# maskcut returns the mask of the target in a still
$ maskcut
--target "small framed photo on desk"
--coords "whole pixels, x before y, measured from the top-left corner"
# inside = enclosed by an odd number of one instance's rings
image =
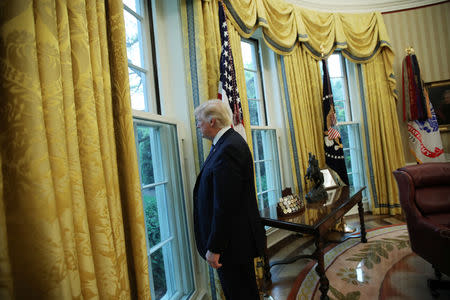
[[[326,190],[335,188],[339,186],[334,178],[332,174],[328,168],[324,169],[322,169],[320,170],[323,175],[324,179],[324,186]]]

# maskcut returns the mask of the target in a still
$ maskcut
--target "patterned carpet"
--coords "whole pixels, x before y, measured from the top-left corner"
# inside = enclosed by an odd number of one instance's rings
[[[435,278],[431,265],[413,253],[410,248],[408,233],[405,225],[397,225],[372,230],[367,232],[368,244],[360,243],[360,239],[350,239],[329,249],[325,256],[326,274],[330,283],[330,288],[328,292],[329,299],[387,299],[391,300],[410,299],[433,299],[427,285],[427,278]],[[291,300],[298,299],[320,299],[320,292],[318,288],[318,277],[314,269],[315,263],[311,261],[298,276],[287,299]],[[446,291],[439,291],[440,295],[439,299],[450,299],[450,293]],[[445,275],[444,279],[449,279]]]

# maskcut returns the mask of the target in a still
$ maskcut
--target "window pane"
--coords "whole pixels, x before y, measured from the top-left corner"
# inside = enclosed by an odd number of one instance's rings
[[[165,263],[163,253],[163,248],[160,248],[151,255],[151,264],[153,281],[155,298],[160,299],[167,294],[167,285],[166,276]]]
[[[146,221],[148,244],[150,248],[158,244],[161,240],[161,236],[160,225],[156,195],[155,188],[143,189],[142,194],[144,205],[145,221]]]
[[[245,71],[245,75],[247,91],[247,98],[250,99],[255,99],[259,98],[258,96],[257,85],[257,81],[256,83],[257,77],[257,73],[249,71]]]
[[[145,99],[145,74],[133,68],[129,67],[128,70],[129,70],[130,92],[131,101],[133,109],[142,111],[146,110]]]
[[[256,185],[257,192],[258,194],[261,190],[261,182],[260,167],[261,163],[255,163],[255,169]]]
[[[260,125],[259,110],[259,101],[255,100],[248,100],[250,117],[250,124],[255,126],[259,126]]]
[[[353,174],[348,174],[348,178],[349,180],[350,186],[359,186],[354,184]]]
[[[127,7],[131,9],[138,14],[140,14],[140,9],[139,0],[123,0],[123,2]]]
[[[259,163],[260,168],[260,172],[261,186],[261,192],[266,191],[267,191],[268,187],[267,182],[266,172],[266,168],[265,163]]]
[[[345,99],[344,86],[344,82],[343,78],[330,78],[331,85],[332,89],[333,97],[335,101],[338,100],[343,100]]]
[[[349,130],[349,126],[345,125],[341,125],[340,127],[339,125],[339,131],[341,135],[341,139],[343,144],[344,149],[346,149],[350,147],[349,140],[348,132]]]
[[[346,102],[342,100],[334,100],[335,109],[337,121],[340,122],[346,122],[346,115],[345,111],[346,107]]]
[[[181,298],[190,294],[194,289],[192,268],[186,219],[181,178],[176,126],[147,120],[134,120],[135,128],[135,133],[142,187],[142,194],[147,240],[147,250],[149,254],[149,266],[151,270],[150,278],[152,299],[171,299],[176,293]]]
[[[260,209],[266,208],[266,207],[270,206],[268,193],[264,193],[258,196],[259,204]]]
[[[341,64],[340,54],[332,54],[327,60],[328,68],[330,77],[343,77]]]
[[[281,194],[280,171],[278,161],[278,156],[276,140],[276,131],[272,129],[252,129],[253,149],[255,164],[255,173],[257,185],[258,202],[260,209],[276,203]],[[276,214],[276,210],[273,211],[274,217]]]
[[[264,153],[264,147],[263,143],[262,136],[264,132],[260,130],[256,131],[254,131],[253,138],[254,155],[255,155],[254,159],[258,161],[261,160],[262,160],[265,158]]]
[[[250,117],[250,124],[256,126],[262,126],[266,125],[265,114],[264,112],[265,108],[262,77],[261,76],[261,68],[258,63],[259,55],[257,50],[258,44],[256,40],[241,40],[243,62],[244,62],[247,97],[249,103]],[[253,100],[258,100],[258,102],[250,103]]]
[[[244,68],[253,70],[257,70],[257,65],[255,55],[255,46],[253,43],[249,43],[244,41],[241,41],[242,54],[243,58]]]
[[[149,248],[156,246],[157,244],[170,238],[171,238],[171,234],[170,227],[168,223],[169,219],[167,213],[168,213],[167,209],[168,207],[166,200],[165,189],[163,185],[160,185],[155,187],[150,188],[146,188],[142,190],[142,194],[144,205],[144,209],[147,232],[147,235]]]
[[[135,65],[140,67],[144,67],[142,64],[141,57],[142,53],[141,48],[142,39],[141,34],[140,21],[138,20],[126,10],[124,10],[124,14],[126,33],[126,39],[127,55],[128,61]]]
[[[352,171],[351,154],[351,153],[350,149],[344,149],[344,156],[347,172],[347,173],[351,173]]]
[[[154,169],[152,155],[151,143],[150,136],[154,136],[150,133],[153,129],[149,127],[138,126],[137,129],[138,137],[137,135],[139,152],[140,169],[141,179],[142,185],[146,185],[151,184],[155,182],[154,173]]]

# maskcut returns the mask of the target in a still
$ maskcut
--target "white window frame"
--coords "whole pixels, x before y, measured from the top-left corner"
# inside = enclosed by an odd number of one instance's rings
[[[254,164],[255,174],[258,175],[259,173],[259,166],[261,163],[265,163],[266,175],[266,181],[272,184],[267,190],[263,190],[257,191],[257,196],[259,201],[259,205],[260,209],[263,207],[260,196],[274,192],[273,198],[271,202],[269,198],[269,206],[275,204],[281,195],[281,169],[279,159],[280,157],[279,152],[278,133],[277,129],[272,127],[266,126],[251,126],[253,144],[255,145],[256,141],[257,140],[253,140],[253,135],[255,131],[272,131],[276,134],[274,134],[272,144],[268,140],[266,135],[262,136],[263,140],[262,143],[266,145],[270,144],[268,148],[265,148],[265,155],[264,159],[260,160],[255,160],[258,155],[258,147],[254,147]],[[260,177],[256,175],[256,179],[258,182],[262,190],[262,185]]]
[[[128,68],[144,73],[145,79],[143,90],[144,96],[144,110],[133,109],[133,118],[135,134],[136,151],[139,151],[137,136],[137,124],[153,127],[157,123],[161,124],[162,131],[166,130],[164,126],[174,126],[174,132],[167,130],[165,134],[153,132],[150,143],[152,154],[153,169],[155,182],[151,184],[141,185],[142,192],[147,188],[154,188],[156,197],[161,237],[161,241],[151,247],[147,244],[147,252],[149,272],[149,277],[152,299],[156,299],[155,294],[152,268],[151,255],[160,250],[164,258],[165,279],[167,290],[167,294],[161,298],[165,300],[171,300],[186,299],[196,292],[191,242],[189,235],[188,219],[185,201],[185,197],[188,193],[182,179],[184,164],[181,141],[178,137],[180,124],[172,119],[158,115],[161,109],[158,95],[158,85],[155,68],[156,62],[153,28],[152,1],[135,0],[137,6],[135,11],[123,3],[124,13],[128,13],[138,21],[138,37],[140,49],[140,57],[142,66],[137,66],[128,59]],[[146,241],[148,244],[148,228],[146,228]]]
[[[266,113],[267,111],[267,104],[265,98],[265,88],[264,75],[262,71],[264,63],[261,50],[260,48],[262,44],[259,38],[257,39],[253,38],[249,39],[241,38],[241,42],[244,42],[253,45],[254,51],[252,55],[254,57],[256,65],[256,70],[254,69],[244,67],[244,70],[255,74],[256,81],[255,83],[256,93],[261,97],[256,99],[249,98],[248,101],[258,101],[259,113],[259,125],[251,125],[252,136],[253,144],[254,167],[257,184],[261,190],[257,190],[258,204],[260,209],[264,208],[263,194],[269,194],[269,206],[275,204],[281,196],[282,183],[281,180],[281,168],[279,142],[279,134],[277,128],[268,125],[270,118]],[[256,147],[256,142],[253,138],[255,131],[275,131],[271,145],[268,145],[269,141],[264,133],[262,143],[268,147],[264,149],[265,155],[264,160],[256,160],[258,156],[258,147]],[[268,184],[267,190],[262,190],[262,186],[259,169],[262,162],[265,166],[266,176],[266,180]]]
[[[255,50],[254,55],[256,66],[256,70],[254,69],[248,68],[244,66],[244,71],[254,73],[257,80],[255,88],[257,93],[256,98],[249,98],[247,93],[247,97],[248,102],[252,101],[256,102],[259,109],[259,116],[258,125],[250,125],[253,126],[267,126],[266,107],[264,92],[263,83],[263,79],[261,70],[262,68],[261,58],[259,46],[260,42],[256,39],[250,38],[249,39],[241,38],[241,42],[244,42],[252,45]]]
[[[145,78],[143,90],[144,96],[144,111],[156,114],[158,113],[159,100],[157,96],[157,81],[155,76],[153,59],[154,55],[151,41],[152,33],[152,25],[150,21],[150,5],[149,1],[137,0],[139,6],[140,13],[136,12],[125,4],[123,4],[124,8],[124,13],[127,12],[141,24],[138,27],[138,41],[140,38],[140,54],[142,66],[138,66],[132,63],[131,60],[128,60],[128,67],[138,72],[143,73]]]
[[[343,149],[345,154],[346,152],[350,152],[351,171],[347,173],[352,177],[354,183],[358,186],[367,186],[367,181],[365,168],[365,164],[363,160],[363,153],[361,129],[361,118],[359,114],[360,108],[358,93],[356,91],[356,87],[359,83],[355,72],[350,72],[351,69],[355,70],[355,65],[344,57],[340,51],[331,55],[339,55],[342,75],[343,83],[344,95],[345,99],[337,99],[340,100],[344,100],[346,107],[345,113],[347,121],[337,123],[338,128],[347,127],[347,131],[349,135],[349,147]],[[363,193],[363,202],[368,202],[368,198],[367,188]]]
[[[158,211],[159,216],[167,216],[166,223],[160,222],[161,241],[157,244],[150,248],[147,244],[147,253],[149,270],[150,284],[152,299],[156,299],[154,292],[152,265],[151,264],[151,255],[162,248],[163,253],[165,267],[167,291],[169,295],[166,295],[160,299],[166,300],[185,299],[195,290],[193,265],[187,225],[187,214],[184,203],[184,195],[186,195],[186,190],[182,180],[182,150],[180,142],[177,136],[180,124],[167,118],[140,111],[134,111],[135,136],[137,137],[137,132],[136,124],[157,123],[164,125],[175,126],[174,138],[169,136],[165,139],[153,136],[155,143],[151,143],[153,158],[160,168],[154,168],[155,183],[146,185],[140,185],[142,189],[150,187],[157,187],[155,191],[157,195]],[[162,247],[170,243],[172,254],[167,249]],[[166,139],[173,139],[174,145],[169,145]],[[164,240],[163,238],[167,232],[171,232],[171,235]],[[178,163],[172,158],[178,158]],[[171,199],[178,199],[175,201],[168,201]],[[136,139],[136,150],[138,143]],[[146,238],[148,229],[146,227]],[[167,165],[163,166],[164,161]],[[165,187],[164,191],[161,187]]]
[[[334,56],[338,55],[341,67],[341,76],[337,77],[332,77],[330,73],[330,80],[333,78],[340,78],[343,80],[344,98],[346,99],[336,99],[335,95],[334,98],[334,102],[339,101],[344,101],[346,109],[345,110],[346,120],[345,122],[341,122],[341,124],[346,123],[353,123],[353,118],[351,101],[350,99],[348,85],[348,75],[347,71],[346,60],[342,54],[340,53],[335,53],[330,56]]]

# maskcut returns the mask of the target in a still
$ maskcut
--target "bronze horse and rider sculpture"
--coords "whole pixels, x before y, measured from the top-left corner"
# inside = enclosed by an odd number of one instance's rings
[[[318,165],[318,161],[315,156],[309,153],[309,165],[306,172],[305,179],[312,181],[314,185],[310,191],[305,197],[308,203],[314,203],[322,200],[327,198],[327,193],[323,185],[324,181],[324,177]]]

